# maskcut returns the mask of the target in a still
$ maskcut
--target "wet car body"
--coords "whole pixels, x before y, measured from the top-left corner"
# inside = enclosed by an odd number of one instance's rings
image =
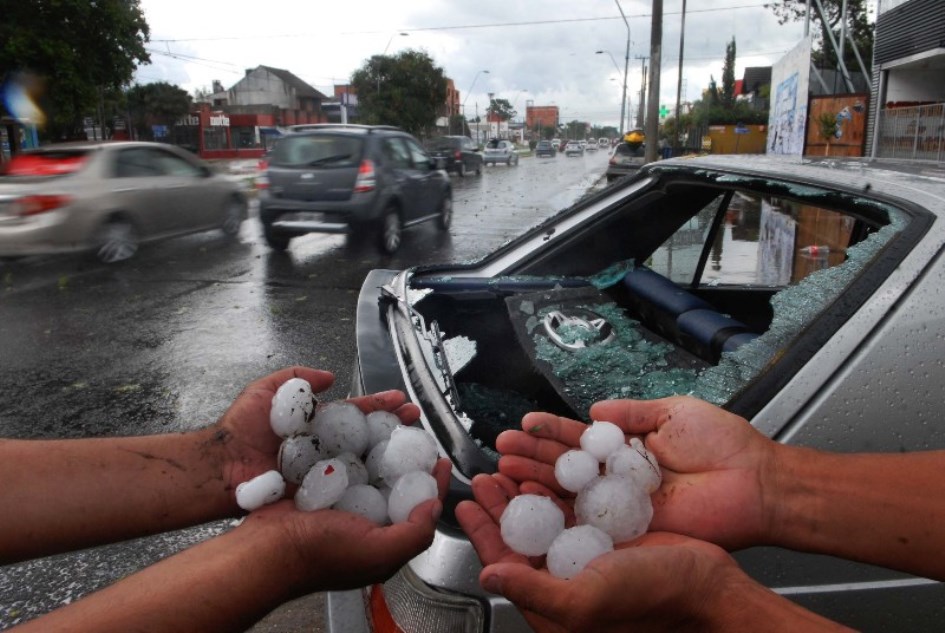
[[[483,158],[485,164],[494,166],[501,163],[510,166],[518,164],[519,157],[515,150],[515,146],[511,141],[502,139],[492,139],[485,146]]]
[[[606,180],[609,182],[636,172],[645,164],[645,145],[641,143],[633,143],[621,142],[615,146],[608,161],[608,166],[605,173]]]
[[[13,257],[29,255],[92,251],[104,262],[115,262],[133,255],[139,243],[221,227],[227,234],[234,235],[247,215],[245,194],[239,184],[216,173],[202,160],[175,146],[144,142],[85,142],[50,145],[20,154],[5,166],[6,173],[0,176],[0,256]]]
[[[358,365],[352,391],[362,393],[403,388],[422,409],[421,423],[437,437],[441,453],[454,464],[450,495],[433,544],[382,587],[329,595],[329,631],[347,618],[369,610],[386,610],[406,633],[431,631],[428,621],[451,622],[449,630],[528,631],[527,625],[512,605],[478,587],[479,559],[451,516],[456,502],[470,496],[468,483],[475,474],[495,470],[494,439],[504,428],[516,428],[523,412],[539,409],[586,420],[588,403],[607,397],[651,398],[689,392],[746,417],[757,429],[778,441],[833,451],[894,452],[945,448],[945,428],[940,421],[940,390],[945,378],[945,298],[939,290],[945,271],[945,176],[920,174],[914,166],[871,166],[863,162],[778,160],[754,156],[663,160],[567,209],[475,264],[371,272],[362,287],[357,314]],[[945,613],[945,590],[940,583],[858,563],[773,548],[757,547],[734,554],[745,570],[765,585],[808,608],[855,628],[878,630],[937,630]],[[617,347],[596,346],[599,336],[578,337],[576,352],[549,317],[556,312],[581,320],[600,316],[617,331]]]
[[[431,140],[427,146],[431,156],[435,159],[442,159],[444,169],[448,172],[463,177],[468,173],[474,172],[478,175],[482,173],[483,161],[483,156],[481,151],[475,144],[471,138],[466,136],[444,136]]]
[[[575,141],[571,141],[566,145],[565,150],[565,156],[583,156],[585,150],[579,143]]]
[[[555,146],[549,141],[541,141],[536,144],[535,153],[536,157],[555,157],[557,153]]]

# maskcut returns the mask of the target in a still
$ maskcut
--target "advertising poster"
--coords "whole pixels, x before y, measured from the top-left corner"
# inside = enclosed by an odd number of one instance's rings
[[[803,153],[805,140],[810,68],[811,43],[809,38],[805,38],[772,67],[771,94],[771,103],[766,148],[768,154],[799,155]]]
[[[789,285],[791,281],[795,244],[797,222],[789,215],[784,213],[762,199],[759,229],[759,239],[758,278],[761,285],[780,287]]]

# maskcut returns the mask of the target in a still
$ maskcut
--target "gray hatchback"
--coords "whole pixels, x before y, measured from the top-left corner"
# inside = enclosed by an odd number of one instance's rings
[[[393,253],[400,247],[403,228],[434,219],[442,230],[449,229],[452,217],[452,203],[449,177],[410,134],[392,126],[369,126],[324,124],[291,134],[280,140],[271,153],[265,178],[260,188],[260,217],[268,245],[275,250],[286,250],[292,238],[313,232],[340,233],[362,230],[378,230],[380,248],[387,253]]]

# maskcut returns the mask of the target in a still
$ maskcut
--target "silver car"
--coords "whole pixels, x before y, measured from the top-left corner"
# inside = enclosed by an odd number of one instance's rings
[[[228,235],[236,235],[247,214],[247,203],[240,184],[216,173],[203,161],[178,147],[157,143],[135,142],[99,142],[53,145],[16,155],[0,172],[0,257],[84,251],[92,251],[100,261],[111,263],[129,258],[136,252],[140,243],[172,236],[218,228]]]
[[[484,148],[483,161],[485,165],[495,165],[501,163],[509,166],[518,164],[519,157],[515,150],[514,144],[509,140],[497,139],[491,139]]]
[[[589,404],[615,396],[646,399],[688,392],[746,417],[759,430],[778,441],[834,451],[904,451],[945,448],[940,416],[945,370],[945,294],[940,291],[945,272],[945,179],[940,170],[833,161],[816,163],[751,156],[660,160],[579,202],[477,263],[370,273],[362,286],[357,317],[358,366],[352,391],[364,393],[401,388],[422,408],[421,422],[453,464],[451,490],[433,544],[381,587],[329,595],[329,631],[366,631],[365,602],[377,621],[390,616],[404,632],[530,630],[518,611],[506,600],[481,590],[479,559],[450,512],[458,501],[469,497],[472,476],[496,470],[495,436],[518,425],[525,411],[542,410],[586,421]],[[746,571],[769,588],[812,610],[860,630],[940,630],[945,617],[945,585],[925,579],[849,561],[759,546],[734,554]]]

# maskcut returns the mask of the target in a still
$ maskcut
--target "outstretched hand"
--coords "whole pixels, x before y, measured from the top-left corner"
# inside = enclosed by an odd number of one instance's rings
[[[596,403],[589,410],[594,420],[607,420],[618,425],[629,435],[643,436],[647,447],[657,458],[663,472],[663,484],[653,496],[654,512],[651,530],[664,530],[707,540],[732,550],[765,542],[771,533],[769,502],[765,497],[766,483],[777,467],[777,445],[758,432],[744,419],[705,402],[691,397],[674,397],[650,401],[616,400]],[[499,463],[500,472],[519,482],[536,481],[566,496],[554,479],[554,463],[559,455],[577,446],[586,424],[546,413],[530,413],[523,418],[523,431],[508,431],[499,436],[496,447],[503,455]]]

